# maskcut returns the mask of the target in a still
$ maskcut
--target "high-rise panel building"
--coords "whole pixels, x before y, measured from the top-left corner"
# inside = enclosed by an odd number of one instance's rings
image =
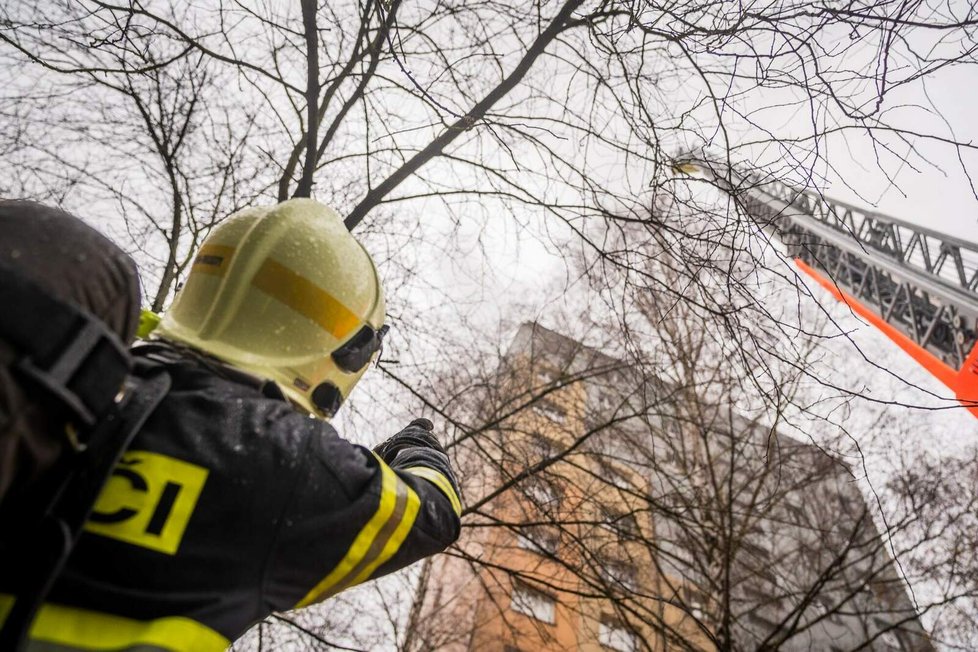
[[[810,443],[787,437],[758,418],[743,417],[716,386],[678,386],[533,323],[522,326],[494,378],[489,430],[467,438],[460,460],[466,501],[472,510],[457,554],[441,556],[427,565],[411,644],[417,649],[499,651],[577,650],[594,651],[753,649],[806,650],[932,650],[875,519],[876,512],[862,496],[847,464]]]

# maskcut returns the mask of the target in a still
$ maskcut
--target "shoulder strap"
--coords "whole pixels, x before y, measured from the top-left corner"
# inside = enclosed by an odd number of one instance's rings
[[[136,361],[136,375],[127,380],[125,396],[121,405],[107,414],[92,431],[86,449],[78,455],[75,469],[63,485],[47,513],[34,529],[17,538],[18,544],[14,551],[7,551],[1,563],[18,565],[18,586],[15,602],[0,631],[0,650],[17,650],[25,643],[28,631],[38,609],[56,580],[77,540],[103,485],[134,437],[168,392],[171,382],[164,366],[150,362]]]
[[[20,355],[14,366],[21,374],[63,405],[71,412],[78,426],[88,428],[109,408],[131,367],[130,357],[126,346],[102,321],[80,307],[57,298],[18,271],[0,263],[0,310],[0,336],[9,342]]]

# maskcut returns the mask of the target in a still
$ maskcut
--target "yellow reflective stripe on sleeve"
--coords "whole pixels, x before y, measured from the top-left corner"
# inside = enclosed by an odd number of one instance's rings
[[[4,623],[14,604],[14,597],[9,594],[0,594],[0,626]]]
[[[420,500],[415,492],[403,481],[397,478],[398,492],[399,496],[398,501],[399,506],[391,520],[377,539],[373,547],[378,552],[368,555],[359,571],[349,584],[342,586],[340,590],[349,586],[353,586],[369,579],[377,568],[394,556],[404,542],[413,526],[420,507]]]
[[[377,460],[382,474],[380,499],[378,509],[357,535],[347,552],[335,568],[300,601],[296,604],[296,608],[303,607],[336,594],[345,589],[365,581],[381,565],[387,561],[398,551],[414,524],[420,505],[420,500],[415,492],[405,483],[378,456]]]
[[[445,475],[429,467],[417,466],[403,470],[416,476],[420,477],[434,484],[449,500],[456,515],[461,517],[462,506],[459,498],[451,483]]]
[[[53,604],[45,604],[41,608],[30,631],[31,640],[52,643],[67,647],[88,650],[118,650],[144,646],[176,651],[223,651],[230,645],[230,641],[217,632],[196,621],[182,617],[168,617],[147,621],[141,621],[103,613]],[[0,596],[0,611],[5,601],[14,602],[10,595]],[[9,612],[9,605],[4,611]]]

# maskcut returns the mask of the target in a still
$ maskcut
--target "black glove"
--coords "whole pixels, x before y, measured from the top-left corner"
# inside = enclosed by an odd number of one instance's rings
[[[423,418],[418,418],[411,421],[409,425],[373,449],[375,453],[388,464],[392,464],[402,450],[415,448],[431,448],[445,455],[445,450],[439,443],[432,433],[434,426],[430,420]]]
[[[415,466],[423,466],[431,468],[443,474],[452,483],[454,491],[459,492],[457,480],[452,470],[445,450],[432,433],[434,426],[429,419],[419,418],[414,420],[405,428],[374,448],[374,452],[386,463],[393,468],[406,469]]]

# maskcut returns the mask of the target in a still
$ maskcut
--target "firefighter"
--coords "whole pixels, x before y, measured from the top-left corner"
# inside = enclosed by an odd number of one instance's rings
[[[30,630],[30,649],[87,650],[113,649],[220,650],[273,611],[304,607],[444,549],[459,536],[461,509],[457,482],[429,421],[419,418],[372,451],[340,438],[328,422],[378,353],[386,330],[384,298],[374,263],[333,210],[310,199],[295,199],[273,207],[243,210],[214,229],[201,247],[185,283],[148,344],[133,349],[133,356],[147,364],[162,366],[171,379],[171,388],[137,434],[98,497],[78,544]],[[14,598],[0,594],[0,618]]]

